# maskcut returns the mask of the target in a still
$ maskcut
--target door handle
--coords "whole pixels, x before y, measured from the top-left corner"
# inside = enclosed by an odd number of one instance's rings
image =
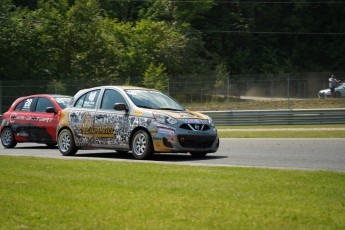
[[[32,117],[31,120],[37,120],[39,118],[35,117]]]

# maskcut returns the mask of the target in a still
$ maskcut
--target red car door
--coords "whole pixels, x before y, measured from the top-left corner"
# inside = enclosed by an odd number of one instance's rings
[[[31,114],[30,137],[30,141],[35,142],[48,143],[46,144],[52,143],[52,144],[56,142],[56,129],[58,121],[57,116],[57,111],[58,111],[56,107],[53,103],[50,98],[42,97],[38,97],[36,103],[35,107]],[[54,108],[54,110],[50,110],[49,112],[45,112],[47,108]]]
[[[30,97],[18,103],[14,109],[9,115],[9,118],[10,126],[14,132],[15,138],[18,142],[26,142],[30,141],[31,137],[30,136],[30,131],[32,112],[35,103],[37,99],[38,98],[32,97]]]

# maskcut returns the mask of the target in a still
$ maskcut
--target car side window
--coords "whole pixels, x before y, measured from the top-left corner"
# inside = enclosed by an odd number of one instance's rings
[[[15,110],[19,111],[19,110],[22,111],[30,112],[31,111],[31,107],[34,100],[34,98],[28,98],[26,99],[20,103],[19,103],[15,109]],[[17,109],[18,106],[18,110]]]
[[[40,97],[37,102],[36,109],[35,111],[38,112],[45,112],[45,111],[47,107],[51,107],[55,108],[55,107],[51,101],[49,99]]]
[[[100,91],[101,90],[95,90],[90,92],[80,97],[77,101],[75,105],[75,107],[82,108],[95,108],[96,104]]]
[[[14,109],[14,111],[21,111],[22,107],[24,103],[24,101],[20,101],[22,102],[18,103]]]
[[[115,103],[125,103],[126,105],[126,102],[124,98],[118,91],[110,89],[106,89],[104,93],[101,105],[101,109],[109,110],[113,110],[114,109],[113,107]]]

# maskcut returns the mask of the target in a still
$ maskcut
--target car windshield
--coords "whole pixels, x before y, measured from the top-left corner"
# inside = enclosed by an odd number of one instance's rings
[[[72,99],[72,97],[54,97],[55,100],[59,105],[62,109],[66,108]]]
[[[152,90],[134,89],[130,89],[132,90],[125,90],[126,93],[135,105],[142,108],[170,110],[174,110],[181,111],[185,110],[184,108],[172,99],[166,95],[158,91]]]

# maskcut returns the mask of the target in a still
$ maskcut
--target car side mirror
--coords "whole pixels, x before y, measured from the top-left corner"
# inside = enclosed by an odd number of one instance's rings
[[[118,111],[124,111],[128,112],[129,110],[126,104],[122,103],[115,103],[114,105],[114,109]]]
[[[45,111],[47,113],[56,113],[56,111],[54,107],[47,107]]]

